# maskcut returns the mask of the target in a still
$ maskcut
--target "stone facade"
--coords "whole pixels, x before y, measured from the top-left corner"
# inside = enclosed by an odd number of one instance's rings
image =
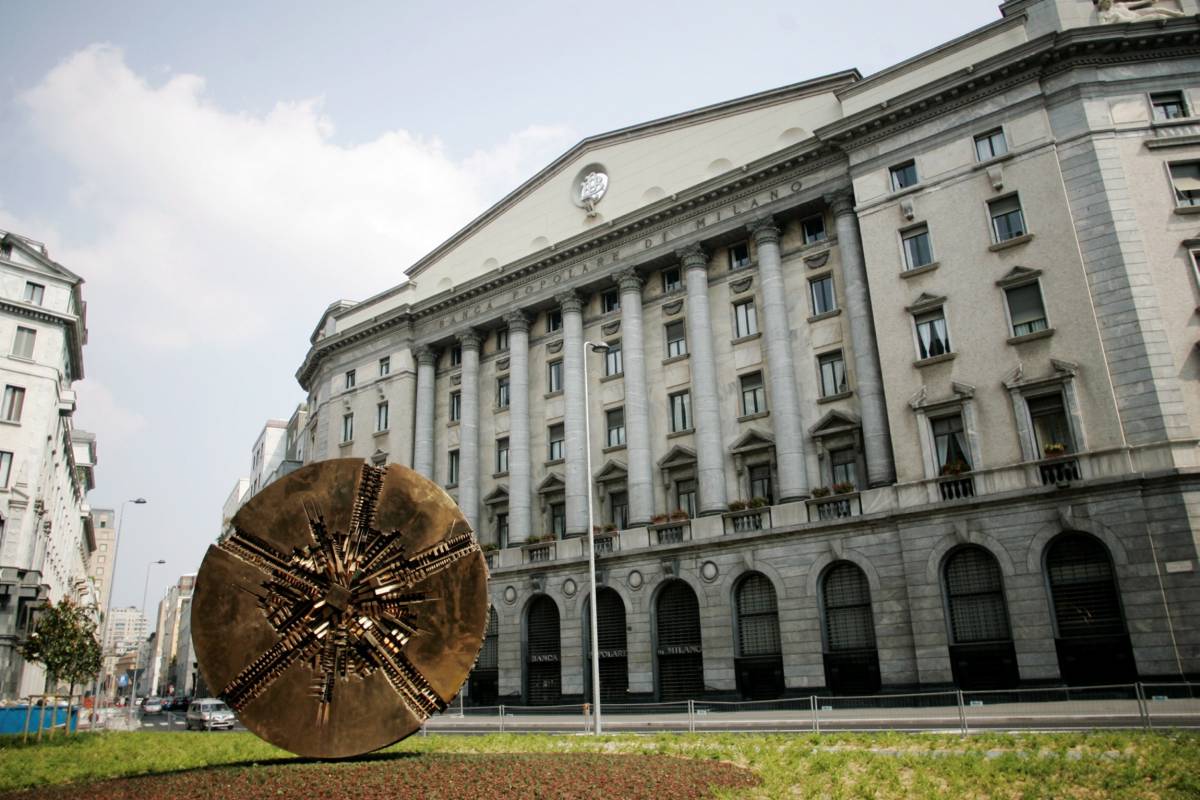
[[[1200,674],[1198,546],[1200,383],[1195,310],[1200,300],[1193,213],[1200,203],[1200,67],[1194,17],[1105,25],[1087,0],[1013,0],[996,22],[868,78],[845,72],[586,140],[410,269],[408,282],[360,303],[336,303],[323,315],[297,377],[308,393],[305,460],[350,456],[412,465],[454,494],[490,552],[495,631],[468,690],[476,702],[547,702],[586,696],[587,501],[595,497],[602,673],[614,698],[659,699],[1176,678]],[[581,175],[607,173],[609,194],[588,205],[569,202]],[[385,425],[369,426],[381,402],[391,404]]]

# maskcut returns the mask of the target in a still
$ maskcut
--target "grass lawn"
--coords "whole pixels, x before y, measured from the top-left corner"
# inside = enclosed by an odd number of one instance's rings
[[[732,764],[749,769],[759,780],[751,789],[746,780],[728,782],[711,797],[732,798],[1200,798],[1200,733],[1103,733],[980,735],[964,738],[941,734],[851,734],[807,735],[665,734],[653,736],[617,735],[599,737],[511,735],[414,737],[368,760],[323,765],[294,758],[246,733],[128,733],[88,734],[27,745],[0,737],[0,793],[71,783],[70,791],[45,796],[87,796],[78,785],[111,778],[171,773],[172,793],[129,792],[138,797],[174,796],[184,780],[197,783],[192,797],[222,797],[212,778],[270,785],[273,797],[391,797],[421,797],[389,781],[380,793],[346,794],[340,777],[391,770],[402,772],[451,768],[477,771],[513,761],[525,777],[524,794],[480,793],[478,788],[437,797],[625,797],[603,787],[603,775],[588,773],[592,793],[566,795],[545,789],[531,792],[530,785],[549,787],[570,760],[535,758],[481,760],[480,756],[512,754],[616,754],[677,757]],[[611,760],[622,779],[654,780],[658,769],[676,762]],[[127,796],[123,790],[110,785],[97,797]],[[663,784],[654,796],[667,800],[673,796]],[[492,772],[493,785],[499,788],[501,776]],[[596,765],[594,757],[580,763]]]

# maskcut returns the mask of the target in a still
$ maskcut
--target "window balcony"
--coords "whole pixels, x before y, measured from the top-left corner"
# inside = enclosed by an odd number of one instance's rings
[[[975,498],[975,481],[973,475],[953,475],[940,478],[937,481],[941,501],[953,501]]]
[[[593,532],[593,542],[594,552],[596,556],[600,556],[609,555],[619,551],[619,538],[617,532],[612,531],[601,533]]]
[[[536,542],[523,545],[523,563],[530,564],[546,563],[555,560],[556,541],[548,541],[546,542]]]
[[[660,523],[649,526],[651,533],[652,542],[659,545],[676,544],[691,540],[691,527],[690,520],[679,520]]]
[[[808,518],[809,522],[827,522],[862,515],[862,506],[861,495],[857,492],[843,494],[836,494],[819,498],[815,497],[807,500]]]
[[[1038,470],[1042,486],[1056,486],[1068,484],[1082,479],[1079,460],[1075,455],[1059,456],[1045,459],[1038,464]]]
[[[748,533],[771,529],[771,514],[769,505],[764,507],[733,511],[723,514],[725,533],[730,534]]]

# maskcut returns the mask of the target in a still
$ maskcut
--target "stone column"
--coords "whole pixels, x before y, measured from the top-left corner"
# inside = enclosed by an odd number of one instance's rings
[[[436,351],[426,346],[419,346],[414,353],[417,363],[417,382],[414,421],[415,425],[414,438],[413,466],[414,470],[434,481],[433,470],[434,422],[435,396]]]
[[[720,425],[718,387],[708,299],[707,254],[699,245],[691,245],[676,251],[686,273],[688,345],[691,374],[691,401],[694,420],[699,502],[699,513],[703,515],[718,514],[727,510],[724,452]]]
[[[517,311],[504,316],[509,332],[509,357],[510,361],[509,406],[509,544],[518,544],[527,540],[532,531],[532,467],[530,447],[529,388],[529,319],[523,312]]]
[[[585,424],[583,352],[582,300],[575,292],[564,292],[555,297],[562,311],[563,334],[564,426],[566,529],[567,536],[585,534],[587,527],[587,494],[590,484],[590,468],[585,459]]]
[[[624,376],[624,411],[626,431],[627,488],[629,527],[647,526],[653,514],[653,462],[650,438],[648,396],[645,363],[641,289],[643,282],[636,270],[629,268],[618,273],[614,278],[620,288],[622,327],[622,353]]]
[[[761,286],[765,347],[769,372],[767,387],[770,400],[770,411],[775,437],[775,449],[779,486],[780,502],[792,502],[806,498],[809,493],[804,444],[805,436],[801,415],[787,306],[787,291],[784,284],[779,243],[781,232],[770,217],[752,223],[747,227],[757,243],[758,271]],[[808,335],[806,329],[799,325],[795,330],[802,340]]]
[[[459,451],[460,469],[458,488],[458,502],[472,528],[477,530],[479,519],[479,362],[481,339],[475,331],[469,330],[457,336],[462,351],[461,377],[461,407]]]
[[[856,387],[861,412],[868,485],[874,487],[895,483],[896,475],[880,363],[864,256],[858,220],[850,192],[844,192],[826,196],[826,201],[833,211],[842,267],[844,293],[854,355]]]

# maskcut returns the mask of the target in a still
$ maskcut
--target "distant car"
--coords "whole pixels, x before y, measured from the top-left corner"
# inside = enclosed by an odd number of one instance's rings
[[[164,710],[173,712],[180,711],[185,711],[190,707],[191,698],[184,696],[173,696],[168,702],[164,703]]]
[[[213,698],[207,698],[191,702],[186,715],[186,726],[188,730],[203,730],[232,729],[235,722],[234,713],[230,707],[221,700]]]
[[[163,710],[163,700],[158,697],[148,697],[142,705],[142,711],[143,715],[160,714]]]

